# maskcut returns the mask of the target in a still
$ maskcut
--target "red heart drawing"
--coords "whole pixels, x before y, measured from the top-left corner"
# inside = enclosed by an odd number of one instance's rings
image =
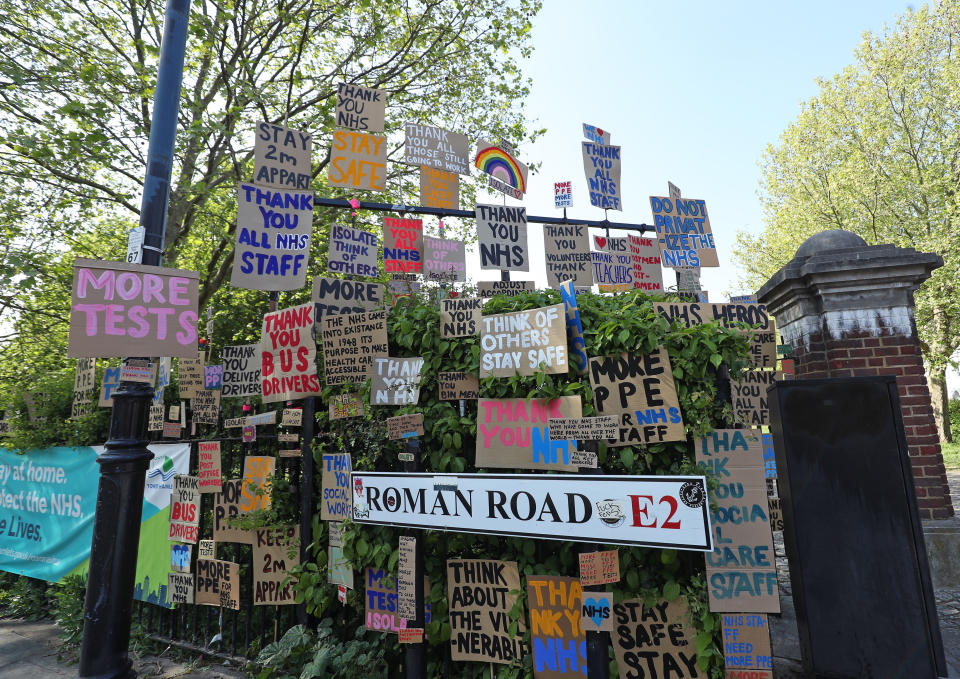
[[[599,128],[596,128],[596,131],[598,135],[602,137],[604,134],[603,130]]]
[[[602,250],[606,245],[607,239],[604,237],[595,236],[595,242],[598,248]]]

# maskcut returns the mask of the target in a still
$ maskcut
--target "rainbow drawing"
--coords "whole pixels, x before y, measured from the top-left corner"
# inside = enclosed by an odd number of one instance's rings
[[[484,141],[479,141],[478,148],[475,160],[475,166],[484,172],[522,193],[526,192],[527,166],[519,162],[508,152],[502,148]]]

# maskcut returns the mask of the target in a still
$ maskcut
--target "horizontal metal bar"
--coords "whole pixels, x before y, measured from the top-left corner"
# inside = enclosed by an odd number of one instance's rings
[[[315,197],[314,204],[318,206],[334,208],[394,212],[404,214],[417,214],[446,217],[475,218],[475,212],[467,210],[454,210],[421,206],[368,202],[358,202],[356,209],[347,200]],[[652,225],[614,222],[607,220],[595,220],[573,219],[566,217],[556,217],[527,215],[527,223],[533,223],[559,225],[585,225],[598,228],[606,228],[620,230],[646,232],[655,231]]]

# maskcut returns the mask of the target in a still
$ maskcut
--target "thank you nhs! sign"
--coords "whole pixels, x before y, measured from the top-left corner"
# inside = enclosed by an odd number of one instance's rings
[[[459,475],[403,474],[354,471],[351,477],[354,522],[462,532],[628,545],[710,551],[712,546],[705,476],[615,476],[593,477],[573,475],[481,474]]]

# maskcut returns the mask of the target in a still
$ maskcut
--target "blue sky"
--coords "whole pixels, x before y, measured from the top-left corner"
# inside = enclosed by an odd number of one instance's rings
[[[721,268],[703,270],[702,283],[712,302],[726,300],[726,293],[740,294],[730,256],[737,229],[760,230],[764,219],[757,194],[760,175],[758,164],[764,150],[798,114],[800,101],[817,93],[816,78],[829,78],[853,61],[853,53],[866,30],[877,32],[907,10],[908,3],[883,0],[778,2],[656,2],[547,0],[533,24],[533,57],[521,66],[533,79],[532,94],[523,108],[536,125],[549,131],[535,144],[518,147],[520,160],[543,163],[539,173],[530,177],[524,204],[530,214],[553,214],[553,182],[570,179],[574,181],[572,217],[603,219],[603,211],[589,205],[581,158],[582,123],[587,122],[612,132],[611,143],[622,147],[623,213],[610,212],[611,220],[651,224],[649,195],[667,195],[667,180],[679,185],[685,197],[705,199],[719,252]],[[531,275],[515,274],[513,278],[545,281],[539,226],[530,225],[530,244],[532,251]],[[675,275],[665,270],[663,283],[673,285]],[[484,272],[480,279],[495,279],[495,272]]]

